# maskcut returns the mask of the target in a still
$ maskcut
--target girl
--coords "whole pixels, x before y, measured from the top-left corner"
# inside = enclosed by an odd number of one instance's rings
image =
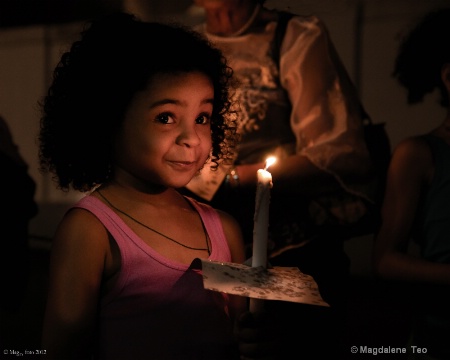
[[[231,71],[221,53],[201,37],[180,27],[142,22],[127,14],[115,14],[93,23],[62,57],[54,72],[53,82],[43,102],[40,138],[40,162],[42,170],[53,172],[59,188],[66,191],[70,188],[89,193],[68,211],[57,229],[52,246],[49,291],[43,330],[43,347],[46,351],[46,359],[79,358],[124,359],[231,359],[240,358],[232,331],[232,319],[243,310],[244,299],[203,289],[201,272],[190,263],[199,258],[240,263],[244,261],[243,241],[238,225],[230,216],[181,195],[176,189],[185,186],[210,157],[215,164],[229,156],[235,141],[234,113],[230,111],[229,90]]]
[[[374,246],[374,264],[377,274],[384,278],[414,284],[414,320],[408,349],[412,350],[409,359],[420,360],[450,359],[450,347],[448,341],[450,337],[450,298],[449,294],[450,276],[450,173],[449,169],[450,155],[450,47],[448,43],[450,32],[450,7],[427,13],[402,41],[395,63],[394,75],[401,85],[407,89],[408,103],[412,104],[421,102],[427,94],[437,90],[440,96],[440,103],[446,110],[441,123],[427,133],[409,137],[400,142],[394,151],[388,173],[386,191],[382,211],[382,224]],[[416,256],[407,250],[412,239],[420,245],[420,256]]]

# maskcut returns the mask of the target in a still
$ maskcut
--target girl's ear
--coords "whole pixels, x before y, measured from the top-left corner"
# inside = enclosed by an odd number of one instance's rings
[[[446,88],[449,95],[450,97],[450,63],[446,63],[442,66],[441,73],[441,79],[443,83]]]

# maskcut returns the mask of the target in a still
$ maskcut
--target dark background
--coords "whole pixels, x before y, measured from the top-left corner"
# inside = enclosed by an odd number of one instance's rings
[[[82,20],[110,11],[121,8],[122,0],[0,0],[0,28],[15,27],[42,24],[57,24]]]

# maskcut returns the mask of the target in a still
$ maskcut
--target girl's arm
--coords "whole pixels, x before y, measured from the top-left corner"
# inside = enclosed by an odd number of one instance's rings
[[[74,209],[67,213],[58,228],[52,244],[50,267],[49,289],[43,328],[42,346],[46,351],[46,359],[90,358],[92,351],[92,340],[94,336],[100,290],[104,269],[110,262],[111,257],[107,255],[109,250],[108,233],[101,223],[90,213],[81,209]]]
[[[450,284],[450,265],[434,263],[406,253],[413,229],[413,224],[419,204],[420,195],[425,187],[429,185],[433,175],[433,162],[430,149],[423,139],[417,138],[410,138],[400,143],[394,151],[388,173],[386,191],[382,211],[382,225],[375,241],[373,254],[375,270],[380,276],[396,280],[426,283]]]

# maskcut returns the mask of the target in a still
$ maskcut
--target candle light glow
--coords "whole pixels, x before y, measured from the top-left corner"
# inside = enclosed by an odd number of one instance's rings
[[[272,157],[267,158],[265,163],[265,167],[264,170],[266,170],[272,165],[276,162],[276,158],[272,156]]]

